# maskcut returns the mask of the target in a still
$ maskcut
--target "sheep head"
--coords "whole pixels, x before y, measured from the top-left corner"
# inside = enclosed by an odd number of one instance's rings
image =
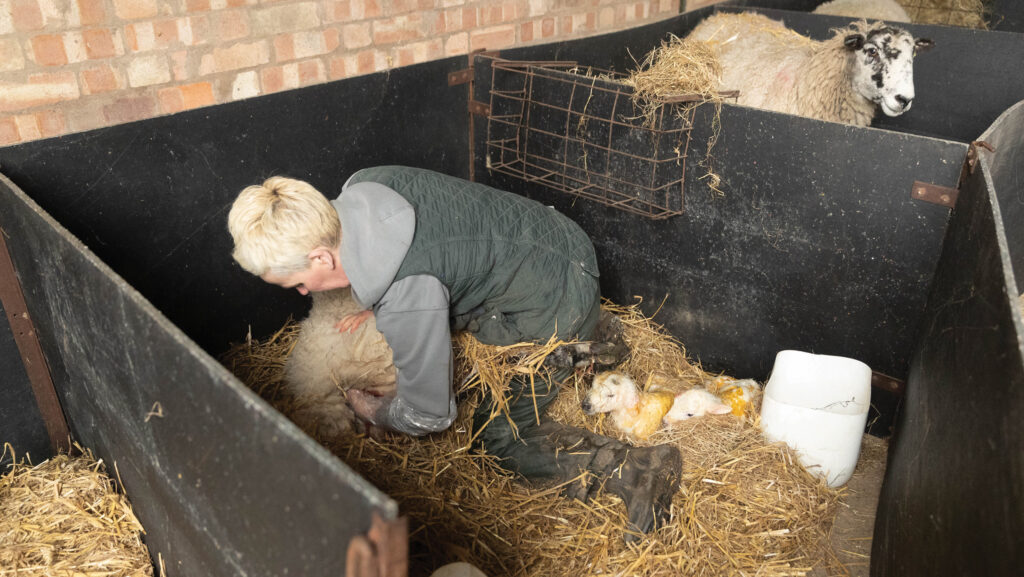
[[[878,105],[887,116],[898,116],[910,109],[915,96],[913,76],[913,59],[916,54],[930,48],[933,44],[931,40],[914,37],[905,30],[878,22],[870,26],[863,22],[853,24],[853,31],[843,37],[843,45],[850,54],[852,88],[861,96]]]
[[[639,402],[639,391],[634,381],[627,375],[620,372],[611,371],[599,373],[595,376],[591,387],[586,396],[580,404],[585,414],[590,415],[624,409],[634,408]]]

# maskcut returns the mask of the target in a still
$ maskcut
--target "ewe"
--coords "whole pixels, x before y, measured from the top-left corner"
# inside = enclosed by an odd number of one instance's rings
[[[902,6],[894,0],[831,0],[820,5],[811,12],[820,14],[882,20],[893,22],[911,22],[910,18]]]
[[[739,90],[738,104],[808,117],[863,126],[871,124],[877,105],[887,116],[897,116],[910,109],[915,95],[913,80],[913,58],[916,53],[931,46],[931,40],[916,39],[907,31],[878,22],[870,24],[862,20],[836,31],[831,39],[820,42],[809,39],[785,27],[783,23],[755,13],[717,13],[703,20],[687,38],[706,41],[716,51],[722,70],[720,89]]]
[[[351,388],[370,390],[377,393],[390,394],[395,390],[396,376],[391,350],[383,336],[376,328],[375,320],[371,317],[351,333],[340,333],[334,325],[347,315],[360,312],[360,307],[353,299],[348,288],[312,293],[313,303],[308,317],[301,322],[295,345],[285,364],[285,385],[296,400],[296,407],[288,416],[310,435],[322,440],[336,439],[351,428],[355,416],[346,403],[344,392]]]

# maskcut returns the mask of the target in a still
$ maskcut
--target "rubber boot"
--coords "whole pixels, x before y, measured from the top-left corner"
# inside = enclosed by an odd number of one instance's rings
[[[672,499],[678,488],[681,476],[682,458],[678,448],[669,444],[650,447],[631,447],[620,467],[609,475],[604,485],[604,489],[620,497],[626,506],[629,520],[629,529],[624,536],[624,540],[628,543],[639,541],[642,534],[648,533],[666,524],[669,519]]]

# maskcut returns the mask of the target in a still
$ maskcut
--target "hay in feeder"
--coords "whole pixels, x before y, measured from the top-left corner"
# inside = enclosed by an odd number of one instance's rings
[[[645,444],[675,443],[683,453],[683,480],[673,501],[671,523],[630,547],[622,539],[628,521],[619,498],[603,492],[587,504],[560,496],[561,486],[532,487],[498,467],[495,457],[473,451],[473,413],[485,390],[502,391],[511,374],[536,372],[544,356],[560,343],[491,348],[462,333],[454,339],[459,417],[447,431],[419,438],[387,433],[379,439],[355,434],[328,446],[336,455],[399,503],[400,512],[410,518],[410,575],[425,575],[451,561],[467,561],[492,576],[560,575],[566,577],[597,575],[802,576],[817,566],[842,571],[829,543],[829,534],[842,495],[805,471],[785,445],[766,443],[755,421],[726,415],[688,420],[671,431],[660,431]],[[669,376],[680,389],[695,386],[713,377],[687,360],[683,346],[634,307],[603,305],[622,319],[631,355],[620,368],[644,384],[653,373]],[[288,348],[294,333],[288,326],[269,339],[270,354],[256,342],[235,346],[222,361],[229,367],[244,367],[247,375],[262,375],[271,384],[247,381],[252,388],[274,397],[284,359],[273,359],[267,368],[256,367]],[[559,421],[612,435],[601,416],[586,417],[578,407],[590,376],[579,371],[566,382],[548,414]]]
[[[15,463],[0,479],[0,576],[140,577],[153,575],[153,566],[141,536],[144,532],[124,494],[116,490],[116,484],[106,473],[103,462],[95,460],[87,449],[78,457],[61,454],[36,466],[26,463]],[[9,445],[5,445],[4,455],[11,449]]]
[[[914,23],[947,25],[978,29],[988,29],[989,12],[985,1],[981,0],[898,0]]]
[[[707,142],[706,155],[699,165],[707,171],[700,179],[707,179],[708,188],[715,194],[723,194],[720,188],[721,178],[713,169],[713,157],[711,153],[720,133],[721,127],[720,118],[721,104],[725,97],[718,90],[722,70],[712,46],[705,42],[683,39],[670,35],[669,39],[647,54],[636,70],[632,71],[624,83],[634,88],[633,102],[647,120],[653,119],[660,107],[678,97],[693,95],[700,96],[697,106],[710,102],[715,108],[712,121],[712,130]]]

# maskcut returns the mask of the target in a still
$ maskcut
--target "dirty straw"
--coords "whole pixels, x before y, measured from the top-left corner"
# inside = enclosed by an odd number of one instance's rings
[[[401,514],[410,517],[410,575],[428,575],[435,567],[458,560],[471,562],[491,576],[558,575],[562,577],[604,575],[679,576],[802,576],[818,565],[835,574],[845,573],[829,546],[829,534],[842,496],[806,473],[784,446],[765,443],[755,422],[726,415],[690,420],[671,432],[660,431],[648,443],[675,443],[684,454],[684,479],[674,499],[670,524],[630,548],[622,542],[627,519],[619,498],[605,494],[586,504],[559,496],[560,487],[529,487],[500,469],[493,458],[472,450],[472,413],[485,389],[501,391],[513,373],[536,373],[544,356],[560,343],[503,347],[484,346],[467,335],[456,337],[459,418],[448,431],[419,438],[387,434],[381,439],[356,434],[329,445],[333,452],[398,502]],[[685,347],[635,308],[604,304],[624,321],[631,356],[622,367],[643,384],[655,372],[672,377],[680,388],[697,385],[711,376],[687,360]],[[280,370],[296,334],[293,322],[265,342],[242,343],[229,352],[222,361],[287,415],[290,401],[282,393]],[[613,435],[601,417],[585,417],[578,407],[589,376],[579,373],[567,382],[549,413],[559,421]]]
[[[114,481],[107,475],[103,462],[95,460],[90,452],[79,447],[82,456],[73,457],[62,454],[35,466],[27,463],[16,463],[0,477],[0,577],[60,576],[77,577],[132,577],[153,576],[154,570],[146,547],[141,540],[143,529],[123,494],[116,490]],[[4,455],[13,457],[10,445],[5,445]]]

